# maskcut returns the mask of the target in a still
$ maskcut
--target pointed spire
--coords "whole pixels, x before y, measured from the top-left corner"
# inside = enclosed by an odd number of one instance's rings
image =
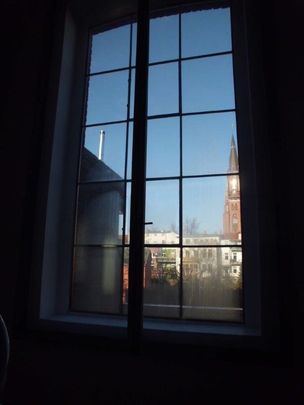
[[[228,171],[229,173],[238,172],[239,168],[238,160],[238,156],[236,148],[236,146],[233,134],[232,135],[231,140],[231,144],[229,160],[229,166]]]

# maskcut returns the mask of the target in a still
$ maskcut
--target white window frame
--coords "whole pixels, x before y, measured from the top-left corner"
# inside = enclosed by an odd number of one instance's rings
[[[122,8],[119,1],[109,6],[101,5],[90,8],[88,2],[71,1],[69,7],[58,10],[58,18],[54,36],[54,50],[48,102],[48,115],[46,119],[44,149],[40,185],[40,199],[37,213],[36,230],[37,239],[35,247],[28,320],[31,328],[52,330],[73,331],[91,335],[127,337],[127,319],[118,317],[78,314],[69,312],[70,267],[71,268],[75,203],[75,192],[80,145],[80,132],[85,90],[84,74],[86,66],[89,27],[96,25],[121,25],[135,13],[135,2],[130,2]],[[274,305],[263,302],[261,287],[261,270],[266,271],[261,259],[260,250],[261,243],[265,241],[260,232],[261,219],[258,212],[255,147],[255,137],[259,128],[253,124],[263,116],[263,110],[255,107],[258,97],[252,102],[252,89],[262,77],[261,71],[250,76],[250,66],[252,55],[248,54],[246,23],[250,12],[246,8],[250,1],[233,0],[231,11],[232,16],[235,82],[235,91],[238,104],[238,134],[248,134],[238,136],[241,171],[242,228],[251,231],[243,232],[243,261],[246,271],[243,277],[244,289],[245,324],[227,324],[219,322],[191,322],[159,320],[144,320],[144,339],[157,339],[187,342],[224,344],[228,341],[231,346],[260,347],[275,336],[271,331],[276,323],[276,309]],[[263,322],[264,312],[268,314],[269,325]],[[166,4],[176,3],[168,0]],[[75,140],[75,134],[79,135]]]

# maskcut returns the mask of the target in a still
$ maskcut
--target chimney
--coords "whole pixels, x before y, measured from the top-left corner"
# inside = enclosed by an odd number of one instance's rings
[[[105,136],[105,132],[104,130],[100,130],[99,146],[98,157],[99,160],[103,161],[104,157],[104,146]]]

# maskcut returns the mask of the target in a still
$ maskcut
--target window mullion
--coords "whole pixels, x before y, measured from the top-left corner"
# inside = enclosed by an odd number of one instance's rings
[[[130,126],[130,110],[131,88],[131,81],[132,71],[131,67],[132,61],[132,48],[133,28],[133,24],[130,24],[130,32],[129,55],[129,67],[128,84],[127,119],[126,131],[125,152],[124,178],[124,189],[123,212],[122,242],[123,250],[121,264],[121,285],[120,298],[121,302],[120,307],[120,312],[123,313],[123,306],[124,284],[124,264],[126,252],[126,211],[127,189],[128,185],[127,178],[127,173],[128,161],[129,157],[128,154],[128,150]]]
[[[138,1],[138,15],[136,68],[135,87],[134,120],[132,176],[131,210],[130,227],[130,251],[129,274],[128,315],[128,336],[131,347],[136,350],[140,348],[143,324],[143,279],[144,245],[145,199],[146,150],[147,136],[146,132],[147,126],[148,60],[149,48],[149,0]]]
[[[183,174],[183,152],[182,129],[182,72],[181,59],[182,55],[181,36],[182,35],[181,28],[181,14],[179,14],[179,39],[178,37],[179,45],[178,43],[179,49],[178,72],[178,81],[179,113],[180,135],[180,169],[179,192],[179,228],[180,238],[179,236],[180,243],[180,247],[179,251],[180,257],[180,284],[179,288],[180,314],[179,314],[181,319],[183,316],[183,253],[182,249],[183,241],[183,217],[182,210],[183,192],[182,188],[183,182],[182,178]]]

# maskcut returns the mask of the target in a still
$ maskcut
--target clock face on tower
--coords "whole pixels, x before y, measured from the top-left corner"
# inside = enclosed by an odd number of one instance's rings
[[[237,180],[234,176],[230,181],[230,188],[232,192],[232,193],[236,193],[237,191]]]

